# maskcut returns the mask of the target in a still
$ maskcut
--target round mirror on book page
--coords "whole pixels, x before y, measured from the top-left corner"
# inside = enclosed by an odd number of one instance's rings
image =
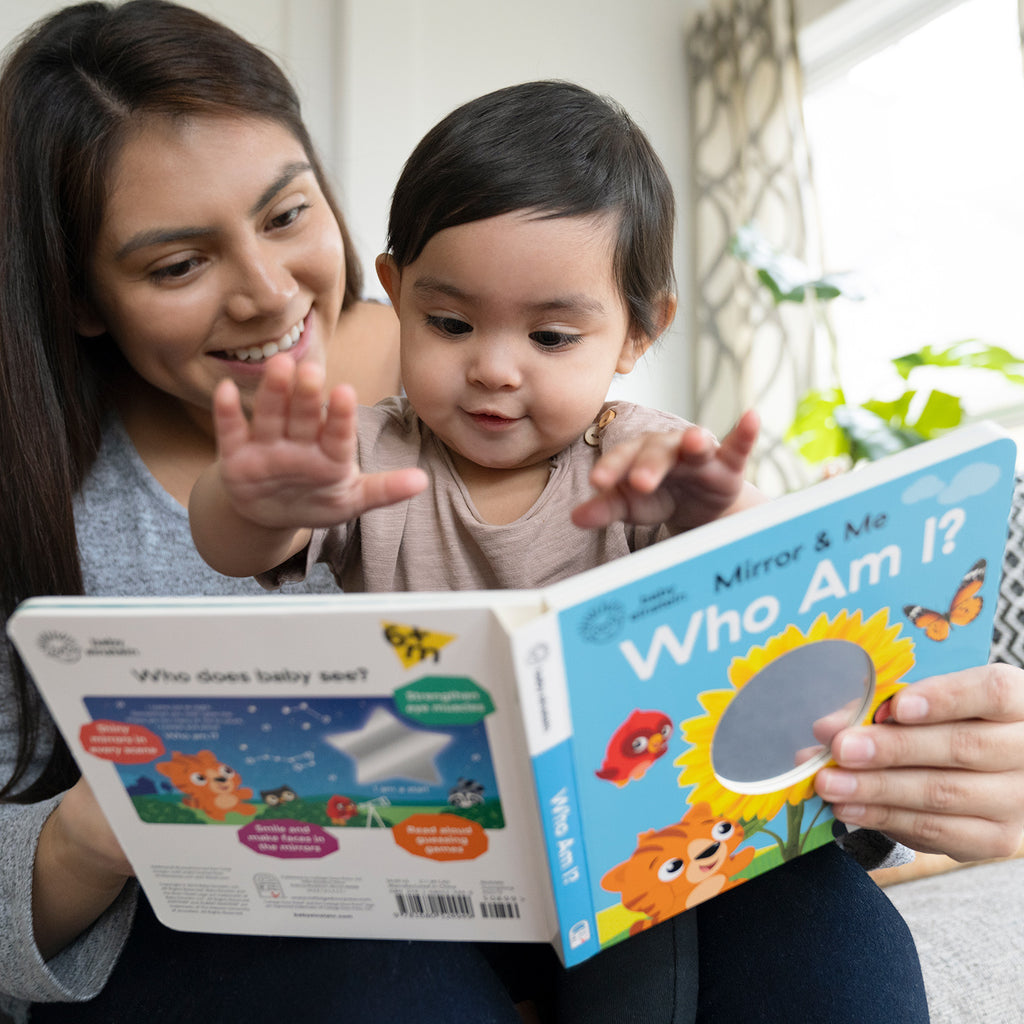
[[[774,792],[809,777],[828,760],[830,740],[842,729],[861,720],[867,712],[876,683],[872,659],[860,645],[846,640],[829,639],[812,642],[784,653],[754,675],[729,703],[716,727],[711,747],[711,764],[718,782],[735,793],[758,794]]]

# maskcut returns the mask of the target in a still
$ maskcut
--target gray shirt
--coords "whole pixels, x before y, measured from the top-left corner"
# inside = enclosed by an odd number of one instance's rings
[[[223,577],[204,563],[193,546],[186,510],[162,488],[143,463],[118,420],[113,419],[105,425],[100,453],[74,503],[86,593],[97,596],[163,596],[265,594],[254,580]],[[136,897],[135,884],[130,884],[115,903],[92,927],[47,963],[40,956],[32,935],[31,874],[39,832],[59,798],[33,805],[0,804],[0,1008],[23,1020],[26,1001],[71,1001],[87,999],[100,991],[113,968],[130,928]],[[9,776],[17,748],[16,712],[6,656],[0,660],[0,775]],[[337,585],[322,566],[303,583],[289,586],[285,590],[306,593],[337,593]],[[41,768],[49,752],[49,742],[36,752],[36,770]]]

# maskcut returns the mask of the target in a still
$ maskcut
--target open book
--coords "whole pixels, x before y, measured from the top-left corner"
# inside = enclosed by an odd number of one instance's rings
[[[979,424],[537,591],[224,599],[34,599],[20,606],[8,629],[126,852],[159,918],[170,927],[202,931],[304,935],[553,942],[567,965],[831,840],[840,827],[813,791],[813,774],[828,761],[828,739],[845,724],[885,719],[887,700],[902,684],[987,661],[1014,470],[1015,447],[993,427]]]

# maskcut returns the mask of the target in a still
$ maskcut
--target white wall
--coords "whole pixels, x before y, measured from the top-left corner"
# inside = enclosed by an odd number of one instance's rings
[[[689,373],[683,327],[688,321],[689,248],[686,242],[688,182],[685,161],[687,131],[683,41],[686,3],[673,0],[525,0],[504,4],[483,0],[344,0],[341,30],[346,60],[340,85],[341,149],[334,158],[350,223],[362,253],[376,253],[385,237],[387,203],[404,159],[422,135],[449,110],[472,97],[507,84],[539,78],[566,78],[617,98],[648,133],[669,171],[680,206],[676,270],[683,292],[677,325],[616,392],[684,414],[689,410]]]
[[[490,0],[189,0],[191,6],[216,16],[277,56],[298,86],[307,121],[335,182],[371,285],[376,285],[371,262],[383,245],[390,194],[405,157],[427,129],[452,108],[474,96],[507,84],[538,78],[567,78],[617,98],[646,130],[664,162],[677,193],[677,274],[680,286],[680,310],[675,327],[615,393],[686,415],[691,410],[689,362],[685,339],[689,324],[689,181],[686,161],[687,113],[684,66],[684,26],[697,0],[523,0],[502,5]],[[54,0],[0,0],[0,39],[5,41],[41,14],[62,5]]]

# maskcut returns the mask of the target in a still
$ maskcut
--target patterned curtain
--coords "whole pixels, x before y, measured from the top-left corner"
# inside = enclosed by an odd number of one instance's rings
[[[1020,36],[1022,49],[1022,53],[1024,53],[1024,0],[1018,0],[1018,7],[1020,30]]]
[[[762,435],[752,472],[755,484],[773,495],[808,484],[808,473],[783,438],[801,394],[810,388],[832,384],[831,338],[822,310],[789,302],[777,307],[752,270],[730,252],[730,240],[740,227],[752,221],[772,246],[820,270],[820,242],[801,107],[801,71],[797,60],[793,0],[712,0],[707,10],[695,18],[687,33],[694,195],[694,419],[721,435],[747,407],[757,408],[762,418]]]

